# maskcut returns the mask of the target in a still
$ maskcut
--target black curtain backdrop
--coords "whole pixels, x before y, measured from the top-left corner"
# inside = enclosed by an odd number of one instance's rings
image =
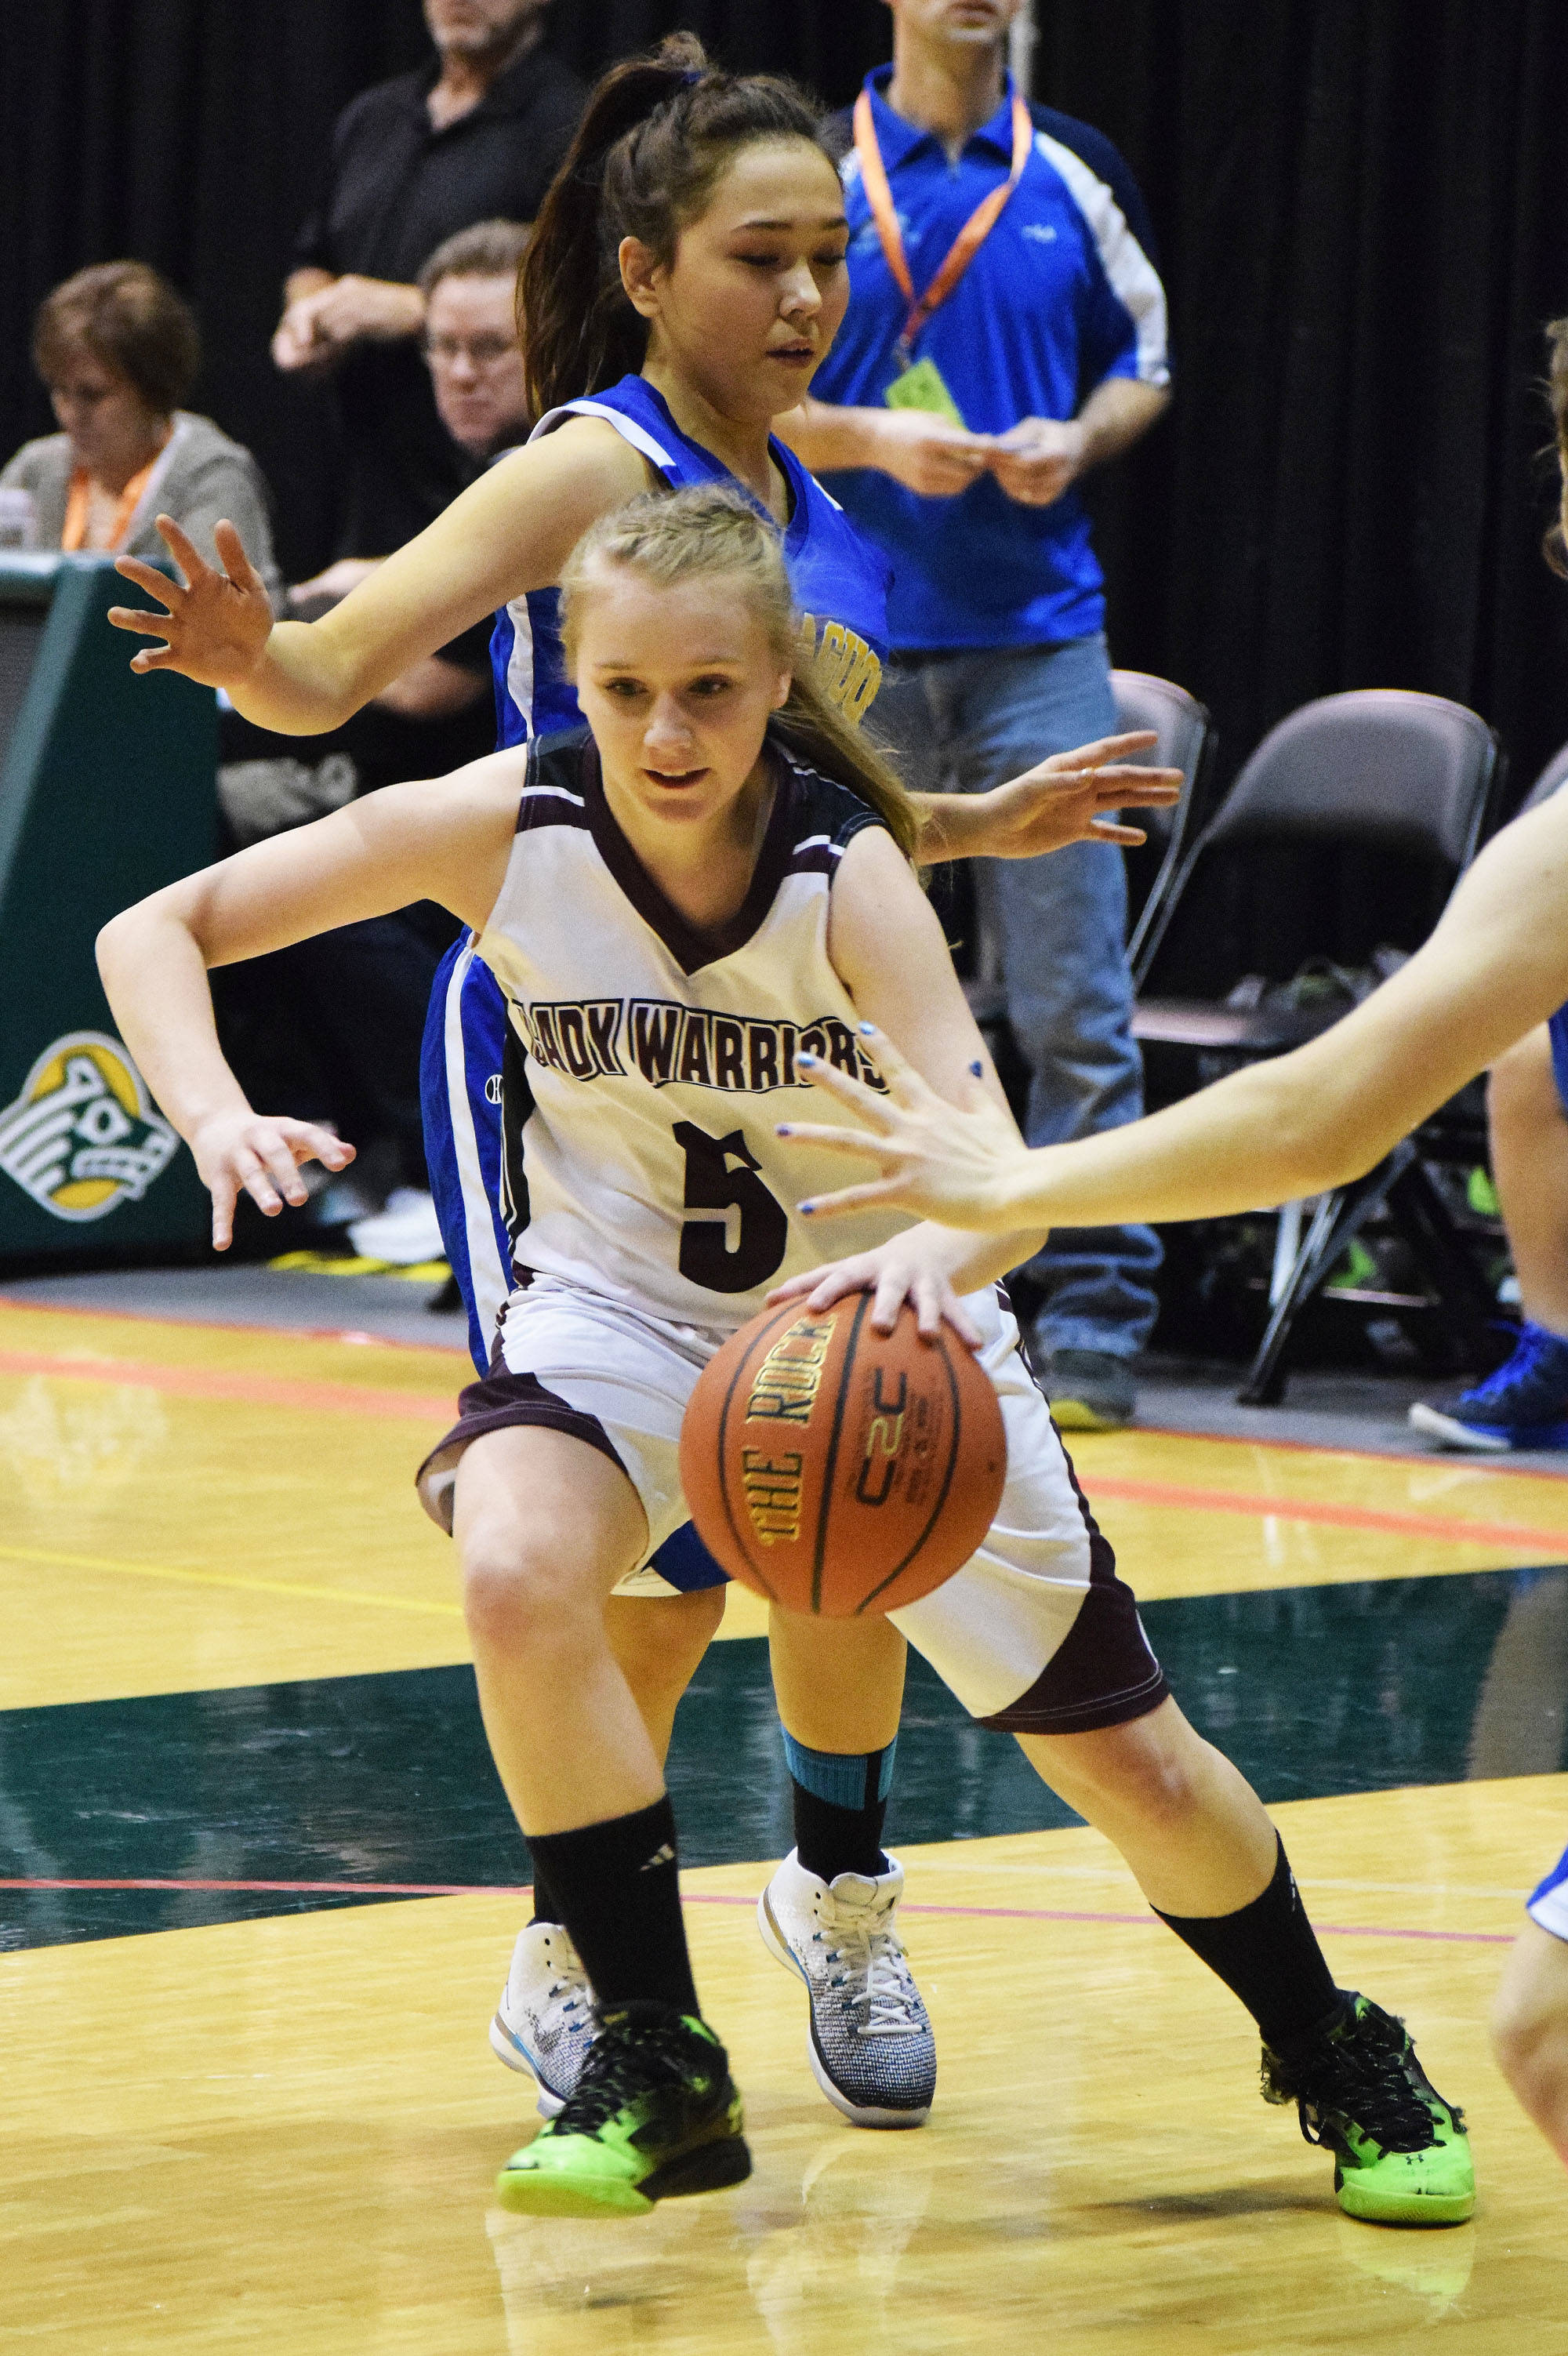
[[[1568,79],[1568,12],[1558,0],[1039,0],[1036,94],[1102,127],[1128,155],[1154,209],[1171,305],[1179,393],[1175,410],[1133,457],[1093,484],[1116,660],[1176,677],[1212,706],[1229,773],[1273,720],[1312,695],[1367,684],[1404,684],[1470,701],[1503,732],[1521,787],[1568,733],[1568,599],[1538,554],[1553,498],[1541,384],[1542,321],[1568,308],[1568,187],[1561,112]],[[357,90],[427,55],[417,0],[7,0],[0,139],[8,235],[0,294],[0,452],[50,424],[26,354],[31,309],[53,284],[84,262],[132,253],[163,268],[197,303],[209,352],[197,402],[255,450],[276,492],[285,568],[298,578],[330,547],[334,461],[326,404],[274,375],[266,353],[293,234],[311,198],[335,112]],[[679,23],[734,67],[789,69],[840,103],[889,46],[881,0],[718,0],[684,9],[644,0],[559,1],[550,41],[585,76]]]

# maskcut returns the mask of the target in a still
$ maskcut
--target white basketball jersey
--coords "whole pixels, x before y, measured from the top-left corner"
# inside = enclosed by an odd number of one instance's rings
[[[836,1119],[838,1110],[798,1074],[802,1049],[875,1081],[855,1038],[856,1008],[827,957],[829,894],[846,845],[863,827],[882,822],[854,794],[777,751],[778,786],[753,881],[742,909],[720,937],[696,935],[644,870],[607,805],[592,738],[581,728],[532,745],[515,841],[502,888],[478,946],[502,987],[520,1054],[508,1056],[506,1172],[517,1273],[547,1272],[675,1323],[735,1328],[757,1312],[773,1284],[823,1261],[876,1246],[911,1223],[902,1213],[866,1212],[818,1227],[797,1217],[798,1201],[854,1181],[856,1164],[778,1140],[779,1119]]]

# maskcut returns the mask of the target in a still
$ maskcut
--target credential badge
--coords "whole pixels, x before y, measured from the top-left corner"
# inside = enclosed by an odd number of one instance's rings
[[[33,1065],[16,1100],[0,1111],[0,1168],[50,1215],[73,1223],[102,1217],[123,1201],[139,1201],[178,1151],[179,1140],[151,1103],[140,1074],[118,1039],[94,1032],[76,1032],[55,1041]]]

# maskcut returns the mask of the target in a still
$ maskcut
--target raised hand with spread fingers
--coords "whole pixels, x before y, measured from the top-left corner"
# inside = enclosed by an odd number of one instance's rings
[[[885,1096],[821,1058],[802,1055],[798,1063],[811,1081],[861,1117],[861,1127],[796,1122],[778,1125],[779,1137],[858,1155],[877,1163],[881,1175],[800,1204],[803,1217],[828,1216],[868,1205],[905,1209],[950,1227],[987,1231],[1000,1225],[994,1212],[1008,1185],[1028,1171],[1029,1154],[1010,1115],[986,1087],[980,1065],[973,1066],[963,1100],[956,1106],[937,1093],[875,1025],[861,1024],[862,1042],[887,1083]],[[810,1277],[795,1287],[810,1290]]]
[[[1007,859],[1034,858],[1083,841],[1137,848],[1147,840],[1144,830],[1108,819],[1104,813],[1128,808],[1168,808],[1179,800],[1184,776],[1180,769],[1142,766],[1135,757],[1158,743],[1154,731],[1133,731],[1107,737],[1052,755],[983,794],[934,797],[929,807],[934,841],[948,841],[947,857],[982,855]],[[921,841],[921,856],[943,855]]]
[[[132,658],[130,668],[138,673],[174,669],[205,685],[232,690],[251,674],[266,646],[274,620],[265,587],[247,557],[237,529],[227,519],[215,525],[214,540],[223,570],[208,565],[182,528],[166,513],[155,519],[159,532],[184,577],[183,584],[141,559],[126,555],[117,559],[116,571],[161,602],[159,609],[114,606],[107,617],[118,628],[165,642],[142,648]]]

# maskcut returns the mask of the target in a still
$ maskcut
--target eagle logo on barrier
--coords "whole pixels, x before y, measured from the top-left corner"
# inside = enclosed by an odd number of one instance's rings
[[[16,1098],[0,1112],[0,1168],[44,1210],[65,1221],[100,1219],[123,1201],[138,1202],[177,1153],[181,1141],[154,1108],[139,1073],[118,1039],[85,1030],[59,1038],[34,1063]]]

